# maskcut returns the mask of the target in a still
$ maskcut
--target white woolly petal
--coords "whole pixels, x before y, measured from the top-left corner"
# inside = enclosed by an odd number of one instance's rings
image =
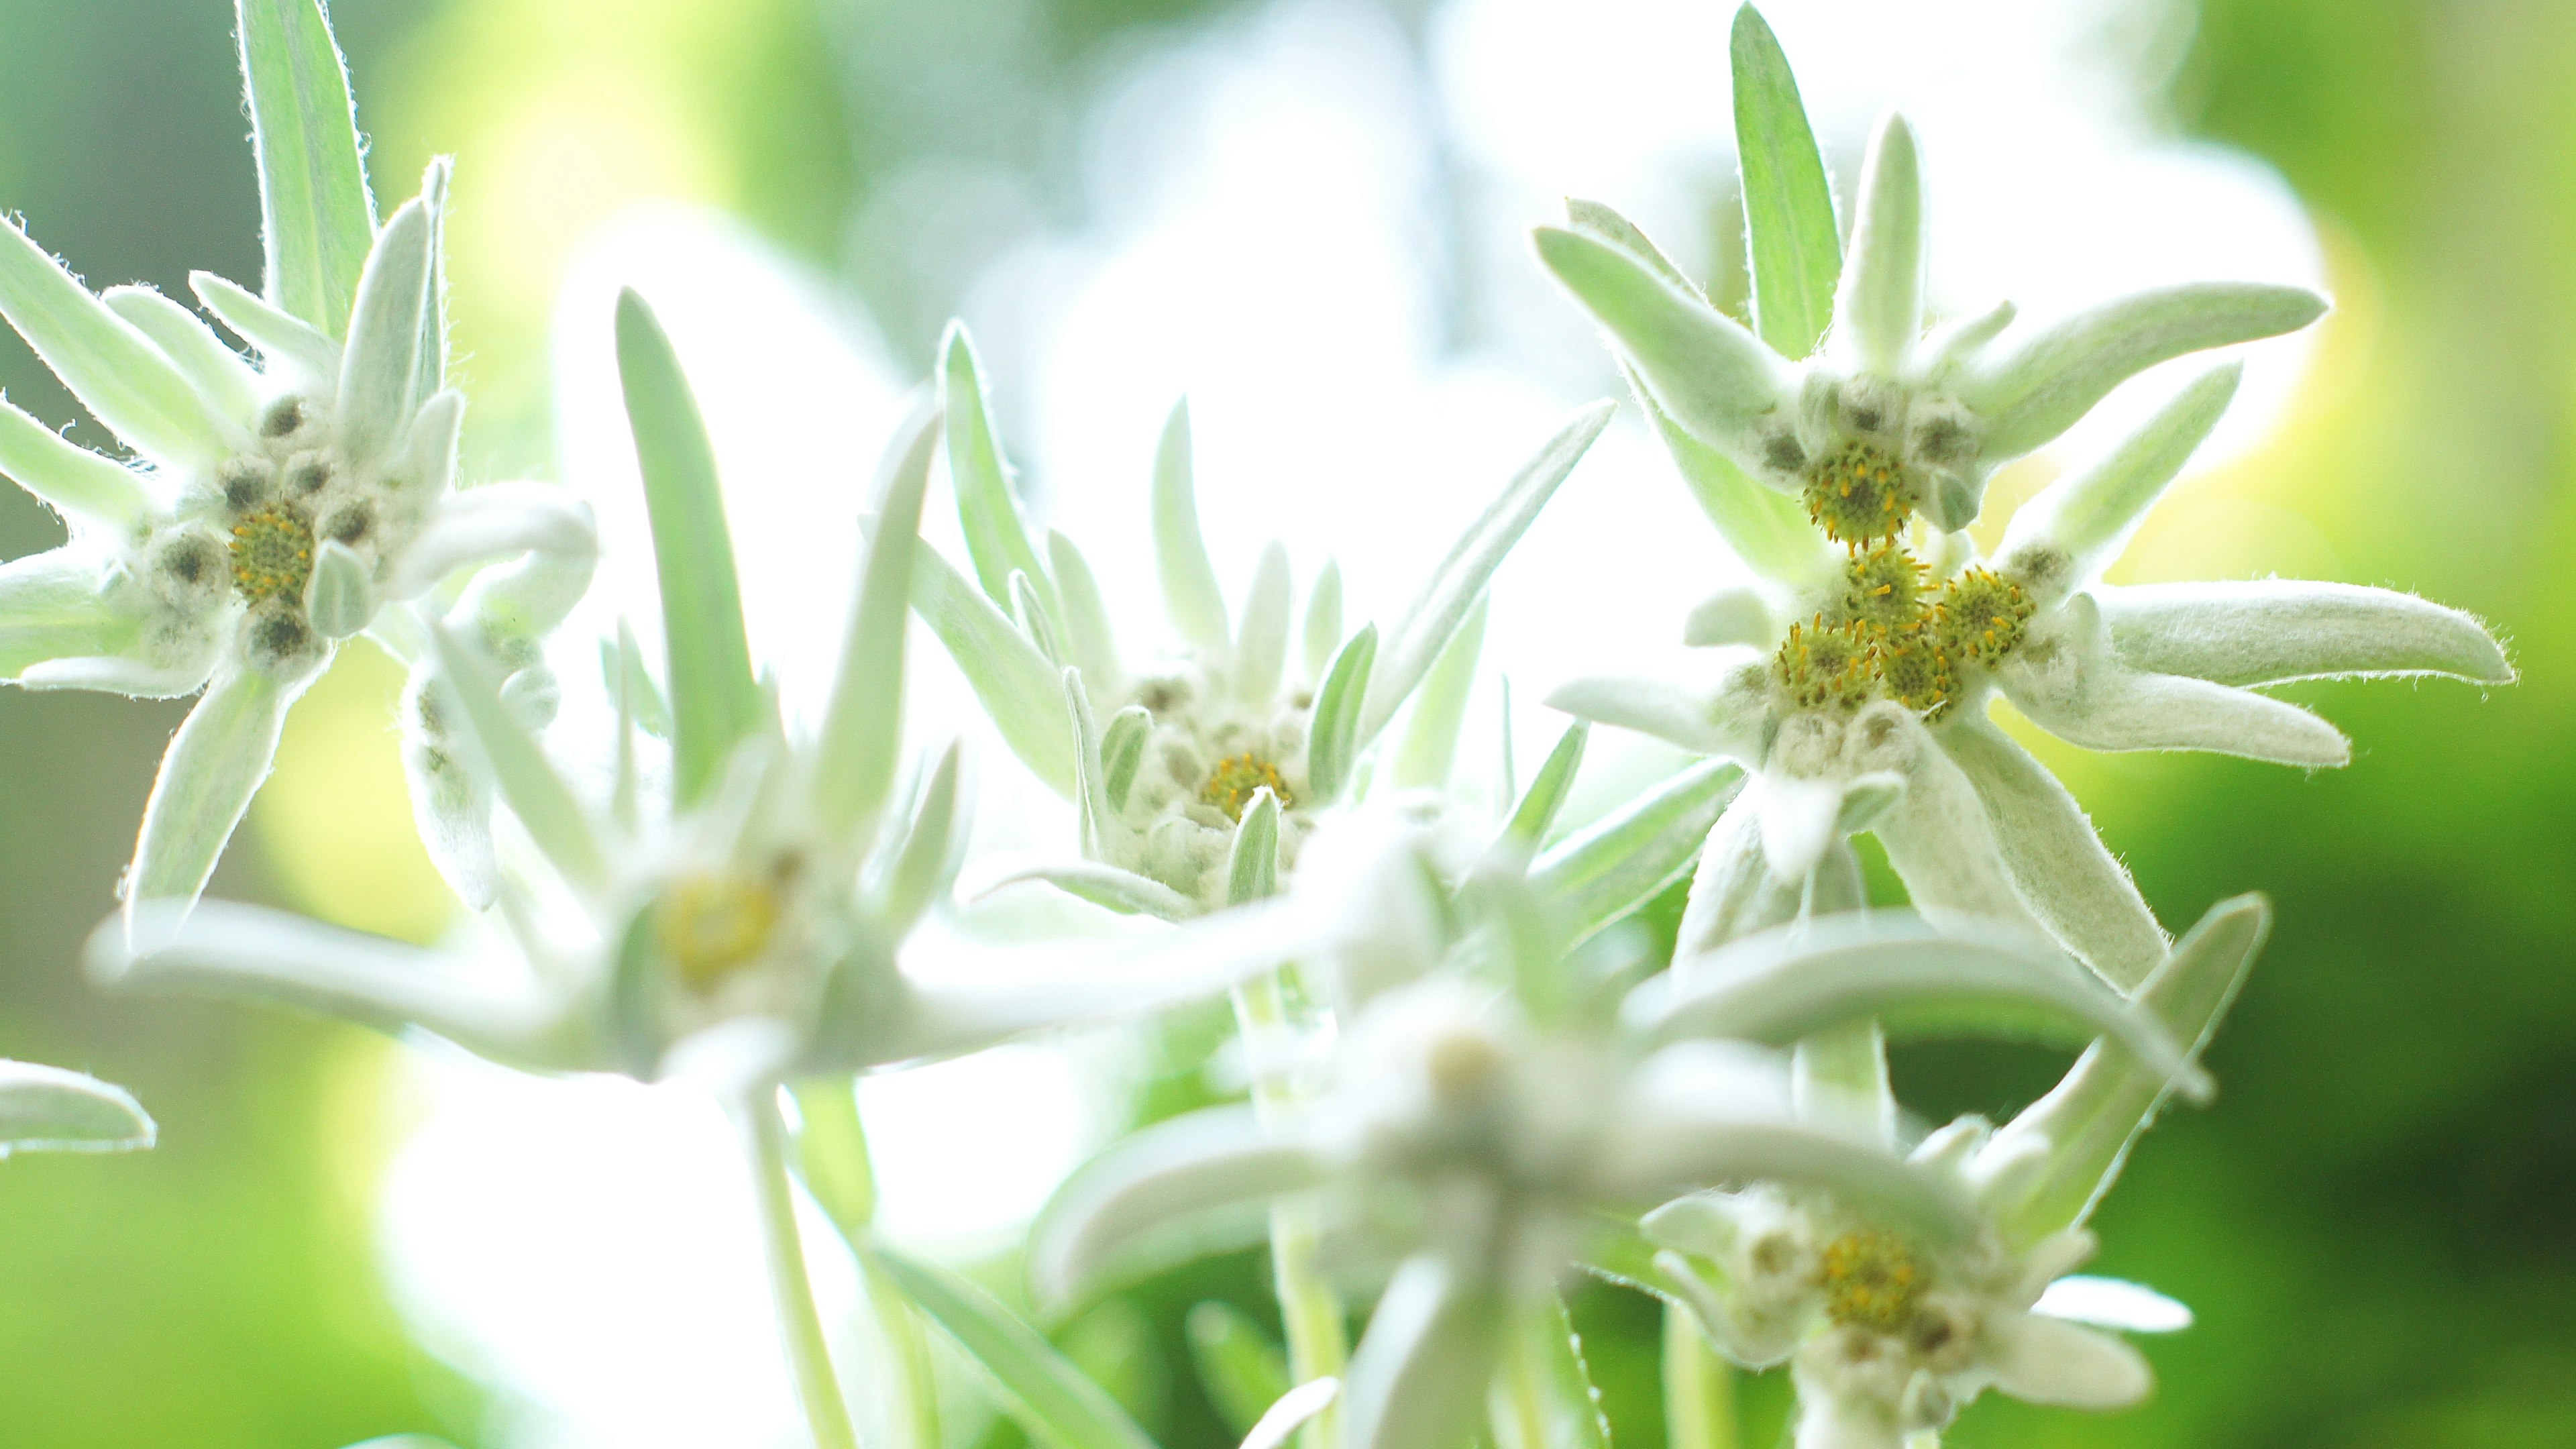
[[[2473,616],[2405,593],[2338,583],[2271,579],[2229,583],[2184,583],[2098,589],[2100,608],[2119,656],[2139,668],[2242,686],[2308,678],[2436,674],[2489,683],[2509,682],[2515,674],[2495,640]]]
[[[1987,1363],[1999,1390],[2029,1402],[2078,1408],[2107,1409],[2124,1407],[2142,1401],[2154,1387],[2152,1373],[2143,1356],[2122,1340],[2056,1318],[2033,1315],[2009,1315],[1990,1320],[1987,1326]]]
[[[1997,673],[2006,694],[2035,723],[2069,742],[2099,750],[2197,749],[2313,768],[2348,763],[2349,744],[2333,726],[2300,707],[2199,679],[2138,671],[2115,656],[2099,607],[2089,595],[2077,595],[2047,617]]]
[[[1766,774],[1757,776],[1749,792],[1759,813],[1762,851],[1775,880],[1785,883],[1802,882],[1837,835],[1836,825],[1843,807],[1844,788],[1841,780],[1803,778]]]
[[[2065,1320],[2142,1333],[2171,1333],[2189,1328],[2195,1319],[2189,1307],[2150,1288],[2122,1280],[2083,1275],[2063,1276],[2050,1284],[2032,1307],[2035,1313]]]
[[[1994,921],[2046,934],[2007,875],[1994,831],[1972,784],[1945,752],[1928,748],[1919,755],[1905,791],[1873,828],[1919,910],[1938,925],[1966,919]]]

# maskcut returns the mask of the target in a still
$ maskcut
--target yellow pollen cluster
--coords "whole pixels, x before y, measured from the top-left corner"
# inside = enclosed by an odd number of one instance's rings
[[[1919,488],[1900,462],[1872,444],[1855,440],[1819,458],[1807,469],[1804,498],[1810,517],[1834,540],[1852,545],[1893,539],[1902,529],[1918,501]]]
[[[1774,660],[1774,680],[1799,708],[1814,710],[1832,709],[1855,710],[1868,701],[1877,672],[1878,633],[1858,620],[1832,626],[1820,615],[1807,624],[1792,626]]]
[[[1883,629],[1892,630],[1909,626],[1920,618],[1923,609],[1924,569],[1898,542],[1891,540],[1865,550],[1855,546],[1849,550],[1845,570],[1844,615]]]
[[[1828,1242],[1822,1250],[1819,1273],[1829,1315],[1836,1323],[1860,1326],[1892,1334],[1908,1325],[1928,1286],[1927,1276],[1909,1248],[1901,1239],[1878,1230],[1848,1232]]]
[[[2019,643],[2035,606],[2018,584],[1990,570],[1972,569],[1949,582],[1933,607],[1933,627],[1948,655],[1979,663],[1991,663],[2005,656]]]
[[[1219,810],[1230,819],[1239,821],[1255,795],[1261,788],[1268,788],[1277,796],[1283,809],[1292,805],[1293,801],[1275,764],[1248,752],[1219,760],[1200,792],[1202,802]]]
[[[289,504],[271,503],[245,515],[232,526],[229,550],[235,587],[252,604],[277,596],[299,601],[312,572],[315,543],[310,523],[302,512]]]
[[[685,876],[673,882],[653,907],[653,925],[659,947],[689,988],[707,991],[755,959],[765,947],[780,915],[779,899],[766,883],[737,873],[718,871]]]

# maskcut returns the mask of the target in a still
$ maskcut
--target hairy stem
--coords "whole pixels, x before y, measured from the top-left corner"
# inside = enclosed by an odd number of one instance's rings
[[[795,1212],[794,1191],[789,1174],[786,1132],[774,1091],[761,1091],[750,1106],[751,1132],[755,1171],[771,1277],[794,1377],[815,1449],[858,1449],[858,1441],[834,1370],[819,1311],[814,1300]]]

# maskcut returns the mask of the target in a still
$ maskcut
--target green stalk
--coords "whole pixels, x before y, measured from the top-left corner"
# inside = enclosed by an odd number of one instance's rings
[[[1738,1449],[1739,1429],[1731,1367],[1712,1352],[1686,1308],[1667,1302],[1664,1311],[1662,1374],[1669,1449]]]
[[[1542,1367],[1536,1359],[1533,1333],[1516,1325],[1504,1347],[1504,1375],[1499,1392],[1489,1396],[1488,1415],[1494,1419],[1495,1441],[1505,1449],[1550,1449],[1549,1415]]]
[[[1293,1202],[1274,1206],[1269,1217],[1275,1291],[1280,1303],[1293,1383],[1302,1384],[1323,1377],[1340,1377],[1346,1369],[1349,1352],[1344,1305],[1317,1265],[1321,1231],[1313,1205]],[[1280,971],[1234,989],[1233,998],[1240,1034],[1249,1046],[1274,1037],[1288,1025]],[[1256,1072],[1252,1098],[1261,1119],[1269,1121],[1292,1105],[1293,1096],[1289,1083],[1277,1073]],[[1298,1432],[1301,1449],[1336,1449],[1340,1442],[1339,1400],[1323,1409]]]
[[[794,1193],[788,1170],[786,1133],[774,1091],[763,1091],[751,1105],[751,1133],[768,1261],[780,1318],[804,1412],[816,1449],[858,1449],[858,1441],[834,1370],[819,1310],[815,1304],[795,1215]]]
[[[888,1360],[881,1387],[899,1401],[890,1407],[886,1422],[908,1432],[908,1449],[939,1449],[941,1439],[929,1349],[920,1323],[905,1296],[873,1268],[865,1250],[877,1201],[872,1167],[851,1077],[805,1079],[794,1086],[800,1119],[796,1161],[801,1176],[857,1256],[869,1306]]]

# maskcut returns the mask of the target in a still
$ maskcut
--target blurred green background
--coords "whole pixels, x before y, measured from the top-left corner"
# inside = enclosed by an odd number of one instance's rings
[[[1953,1434],[1957,1446],[2535,1447],[2576,1444],[2576,739],[2576,85],[2576,9],[2556,0],[2202,0],[2184,59],[2161,83],[2170,124],[2277,166],[2318,222],[2343,300],[2310,383],[2278,434],[2208,487],[2303,518],[2346,579],[2411,587],[2482,614],[2509,638],[2527,682],[2486,696],[2461,686],[2339,685],[2298,690],[2356,737],[2356,766],[2325,777],[2201,757],[2053,757],[2170,922],[2253,887],[2279,902],[2275,940],[2215,1055],[2224,1102],[2165,1124],[2102,1216],[2105,1272],[2150,1281],[2200,1310],[2193,1332],[2150,1344],[2164,1387],[2147,1409],[2106,1419],[1981,1402]],[[0,691],[0,1054],[73,1065],[132,1086],[163,1123],[161,1148],[140,1158],[28,1157],[0,1166],[0,1443],[318,1449],[407,1429],[487,1444],[481,1391],[410,1344],[381,1287],[371,1247],[371,1185],[401,1126],[384,1103],[388,1046],[356,1032],[268,1012],[95,997],[72,966],[80,938],[108,909],[152,767],[180,706]],[[674,197],[733,209],[777,245],[845,279],[910,369],[994,257],[1082,204],[1067,140],[1082,89],[1109,56],[1253,6],[1182,0],[340,0],[380,192],[398,197],[432,150],[462,153],[453,273],[483,471],[544,466],[546,309],[566,254],[587,228],[634,201]],[[256,276],[256,205],[222,0],[0,0],[0,201],[97,284],[138,278],[181,294],[190,267]],[[426,936],[445,907],[406,829],[384,716],[391,671],[357,652],[299,709],[282,771],[215,890],[298,903],[326,872],[354,924]],[[1596,1291],[1577,1308],[1627,1449],[1657,1449],[1651,1310]],[[1899,1085],[1924,1112],[2008,1110],[2047,1083],[2049,1059],[1953,1047],[1904,1054]],[[1236,1258],[1139,1295],[1154,1354],[1177,1344],[1177,1309],[1211,1291],[1259,1304],[1256,1265]],[[2310,562],[2235,555],[2183,515],[2145,539],[2157,561],[2243,572]],[[1166,1364],[1149,1411],[1174,1449],[1219,1442],[1182,1365]],[[13,337],[0,336],[0,387],[42,417],[77,411]],[[55,526],[22,495],[0,489],[0,557],[50,546]],[[1776,1385],[1747,1391],[1759,1446],[1778,1417]],[[1437,7],[1389,0],[1408,35]]]

